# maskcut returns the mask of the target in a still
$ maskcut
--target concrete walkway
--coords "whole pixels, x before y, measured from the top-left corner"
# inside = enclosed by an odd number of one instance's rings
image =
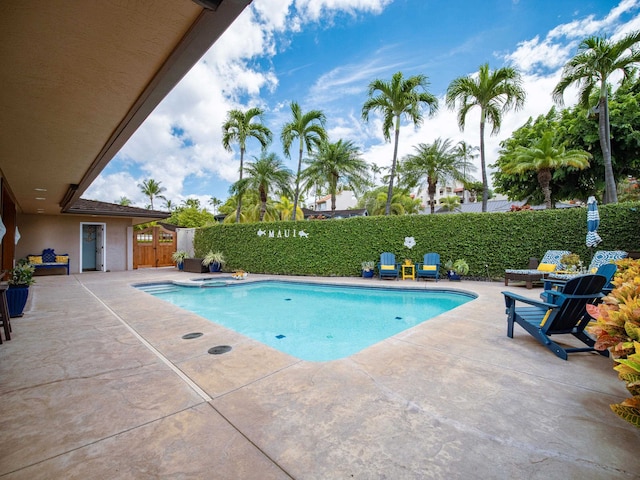
[[[575,354],[563,362],[517,326],[514,340],[507,337],[501,284],[476,282],[419,282],[423,288],[455,287],[476,292],[479,298],[345,359],[319,363],[300,361],[130,287],[132,283],[204,277],[167,268],[129,272],[37,277],[24,317],[13,319],[13,339],[0,346],[0,479],[349,479],[521,479],[640,479],[640,431],[613,414],[608,406],[630,396],[612,369],[612,360],[593,354]],[[402,287],[408,282],[331,278],[333,282]],[[209,355],[208,348],[227,344],[234,348],[224,355]],[[540,291],[509,286],[521,294],[537,296]],[[202,331],[200,338],[183,340],[183,334]]]

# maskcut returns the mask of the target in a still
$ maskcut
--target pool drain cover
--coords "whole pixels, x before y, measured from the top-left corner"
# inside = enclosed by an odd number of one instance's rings
[[[209,354],[218,355],[226,353],[230,351],[231,351],[232,347],[227,345],[222,345],[220,346],[216,346],[209,349],[208,352]]]
[[[184,335],[180,338],[188,340],[189,339],[194,339],[199,337],[203,335],[203,333],[197,332],[193,332]]]

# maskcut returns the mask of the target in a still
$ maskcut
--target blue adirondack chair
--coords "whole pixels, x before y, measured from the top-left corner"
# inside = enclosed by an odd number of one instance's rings
[[[378,264],[378,270],[380,278],[398,278],[400,271],[400,265],[396,263],[395,256],[393,253],[387,252],[383,252],[380,257],[380,261]]]
[[[431,252],[424,255],[423,262],[416,265],[416,273],[417,279],[424,278],[435,278],[436,282],[437,282],[439,278],[440,263],[440,255],[437,253]]]
[[[606,282],[601,292],[605,295],[609,294],[613,288],[611,281],[617,270],[617,266],[612,263],[601,264],[598,268],[595,274],[604,276],[606,278]],[[563,291],[564,288],[568,280],[562,280],[546,279],[544,283],[544,291],[539,295],[543,301],[549,301],[551,300],[549,291]],[[574,275],[568,279],[576,278],[580,275]]]
[[[544,302],[506,291],[502,292],[505,298],[508,328],[506,336],[513,338],[514,324],[518,324],[541,343],[553,352],[560,358],[567,360],[569,353],[595,351],[604,356],[609,356],[608,350],[600,351],[594,349],[595,340],[585,333],[584,329],[592,319],[586,311],[586,304],[595,302],[604,295],[601,292],[606,282],[605,276],[589,274],[577,277],[568,281],[565,285],[563,291],[549,291],[550,302]],[[564,347],[551,340],[551,335],[571,334],[588,346],[586,347]],[[516,306],[517,302],[525,303],[530,306]]]

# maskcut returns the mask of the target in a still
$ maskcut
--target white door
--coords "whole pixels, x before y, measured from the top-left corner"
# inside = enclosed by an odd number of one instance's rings
[[[105,224],[99,224],[81,223],[81,240],[80,245],[81,249],[80,256],[81,261],[80,272],[89,271],[104,271],[105,259]]]

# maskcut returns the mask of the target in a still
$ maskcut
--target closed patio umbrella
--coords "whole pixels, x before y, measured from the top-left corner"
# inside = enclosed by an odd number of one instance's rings
[[[602,240],[597,231],[600,219],[598,210],[597,201],[594,196],[589,196],[587,203],[587,228],[586,243],[587,247],[592,248],[599,244]]]

